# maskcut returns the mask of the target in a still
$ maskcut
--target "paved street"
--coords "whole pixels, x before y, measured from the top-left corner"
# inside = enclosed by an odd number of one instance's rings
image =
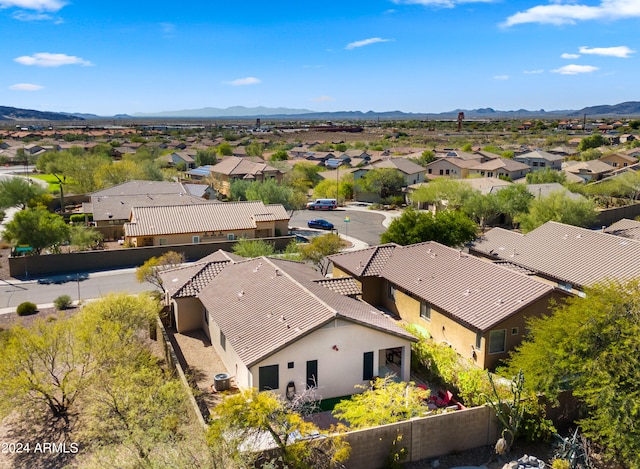
[[[65,294],[70,296],[73,300],[98,298],[108,293],[124,291],[134,293],[153,290],[153,286],[147,283],[139,284],[135,278],[135,269],[125,269],[113,271],[74,275],[58,276],[23,282],[11,280],[0,280],[0,313],[15,307],[26,300],[39,305],[51,304],[59,296]],[[397,213],[391,212],[383,213],[371,211],[359,207],[352,209],[340,209],[333,211],[295,211],[289,226],[306,229],[308,220],[315,218],[324,218],[333,223],[341,235],[347,235],[370,245],[379,244],[380,234],[387,230],[382,222],[388,223]],[[344,220],[347,215],[350,220],[347,224]]]

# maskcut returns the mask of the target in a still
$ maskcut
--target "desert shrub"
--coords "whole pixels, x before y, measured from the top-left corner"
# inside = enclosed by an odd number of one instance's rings
[[[54,301],[54,305],[58,310],[62,310],[66,309],[71,306],[72,301],[70,296],[68,295],[59,295]]]
[[[34,303],[30,302],[23,302],[18,306],[16,310],[16,314],[19,316],[24,316],[33,314],[37,311],[37,307]]]

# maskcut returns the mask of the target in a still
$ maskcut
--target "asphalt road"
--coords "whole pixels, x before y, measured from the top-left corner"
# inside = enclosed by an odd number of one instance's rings
[[[352,210],[341,208],[331,211],[323,211],[301,210],[295,212],[290,221],[290,227],[299,227],[303,229],[307,229],[307,220],[322,218],[334,224],[339,233],[358,239],[370,245],[375,245],[380,243],[380,236],[386,229],[382,224],[385,218],[384,215],[377,213],[364,210]],[[345,217],[349,217],[350,221],[345,223]]]
[[[87,274],[53,276],[32,281],[22,282],[10,280],[6,281],[0,279],[0,311],[4,308],[14,308],[24,301],[29,301],[39,305],[54,303],[54,299],[63,294],[69,295],[73,300],[98,298],[110,292],[128,292],[133,294],[155,289],[150,283],[139,284],[135,278],[135,269],[125,269],[112,271]],[[343,208],[332,211],[296,211],[289,222],[291,227],[307,228],[307,221],[314,218],[323,218],[333,223],[337,230],[341,233],[360,240],[371,245],[379,244],[380,234],[386,230],[382,223],[386,217],[382,214],[363,210],[348,210]],[[349,217],[350,221],[345,223],[345,217]]]

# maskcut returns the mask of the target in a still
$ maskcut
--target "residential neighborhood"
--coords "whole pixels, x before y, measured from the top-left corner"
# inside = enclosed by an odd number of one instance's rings
[[[0,157],[5,164],[0,183],[3,218],[2,281],[8,286],[1,296],[8,306],[17,289],[60,288],[75,277],[79,301],[54,296],[22,317],[25,302],[0,310],[0,338],[24,321],[95,321],[83,313],[88,304],[115,301],[108,281],[100,298],[80,298],[81,279],[101,274],[106,279],[128,270],[152,293],[141,300],[154,311],[150,326],[133,333],[145,339],[132,345],[156,355],[167,381],[185,393],[181,415],[205,435],[228,403],[253,391],[292,408],[300,400],[309,399],[303,418],[318,432],[349,444],[352,452],[343,467],[381,467],[395,437],[383,423],[412,422],[414,434],[465,427],[476,436],[430,447],[409,441],[410,463],[490,446],[500,439],[500,416],[491,409],[491,379],[503,380],[498,399],[507,399],[512,377],[505,371],[536,337],[531,327],[572,309],[580,301],[597,301],[599,289],[614,285],[632,290],[640,275],[640,198],[636,128],[628,122],[625,140],[606,138],[606,147],[584,148],[593,133],[575,134],[565,123],[551,122],[546,144],[515,121],[515,138],[470,131],[453,137],[400,122],[364,124],[360,132],[342,131],[335,123],[326,131],[291,125],[240,122],[212,127],[161,129],[139,126],[93,129],[0,129]],[[342,404],[403,382],[405,396],[426,391],[414,414],[362,428],[339,412]],[[367,466],[368,442],[377,440],[386,442]],[[321,214],[309,209],[315,199],[332,201]],[[6,382],[15,369],[0,369],[0,388]],[[357,235],[364,231],[379,242],[365,242]],[[355,436],[357,431],[375,432],[366,437]]]

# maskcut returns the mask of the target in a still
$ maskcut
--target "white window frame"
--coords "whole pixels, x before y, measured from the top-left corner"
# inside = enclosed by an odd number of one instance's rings
[[[420,302],[420,318],[426,321],[431,321],[431,306],[428,302],[424,301]]]
[[[200,236],[198,235],[193,235],[192,238],[192,244],[199,244],[200,242]]]

